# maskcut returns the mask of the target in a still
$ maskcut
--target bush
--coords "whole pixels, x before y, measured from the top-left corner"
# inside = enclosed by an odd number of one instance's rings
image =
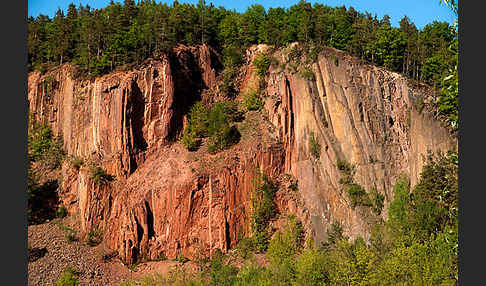
[[[259,94],[254,90],[251,90],[247,92],[244,99],[244,104],[247,109],[247,110],[251,111],[252,110],[261,110],[263,107],[263,101]]]
[[[226,265],[223,260],[223,254],[216,254],[214,258],[210,262],[211,267],[210,276],[211,280],[210,285],[225,285],[230,286],[234,284],[238,270],[235,266],[230,265]]]
[[[323,114],[322,118],[322,122],[324,127],[327,128],[328,127],[328,123],[325,116]]]
[[[113,179],[113,177],[111,175],[107,174],[105,170],[98,166],[94,166],[93,164],[90,169],[91,176],[89,177],[96,183],[94,184],[99,185],[112,181]]]
[[[66,233],[66,239],[68,242],[69,243],[73,242],[77,240],[76,236],[76,232],[73,230],[69,228],[67,228]]]
[[[74,269],[70,267],[67,267],[62,274],[60,278],[56,281],[55,286],[75,286],[79,285],[79,280],[78,275],[79,277],[79,272]]]
[[[296,270],[295,285],[303,285],[301,286],[310,285],[330,285],[330,280],[328,272],[329,265],[329,261],[326,256],[324,252],[314,249],[308,249],[299,256],[296,261]]]
[[[271,273],[266,268],[258,266],[248,265],[244,265],[239,271],[237,275],[235,283],[232,285],[237,286],[252,286],[271,285]]]
[[[62,218],[66,217],[67,213],[67,209],[62,205],[61,206],[60,205],[56,211],[56,217],[61,218]]]
[[[251,198],[253,211],[251,218],[253,218],[251,222],[255,247],[256,251],[262,251],[266,250],[268,243],[268,238],[267,228],[269,221],[276,215],[276,206],[273,200],[276,190],[272,183],[269,180],[265,174],[258,173],[254,180],[254,190],[252,200]]]
[[[315,76],[313,71],[309,69],[305,68],[303,69],[299,72],[299,74],[300,76],[305,79],[310,80],[314,80]]]
[[[210,110],[206,108],[199,102],[192,107],[188,116],[189,120],[188,125],[180,142],[189,150],[194,152],[199,147],[202,137],[209,136],[209,140],[208,151],[212,153],[221,150],[225,149],[238,142],[241,136],[236,126],[229,125],[234,121],[241,120],[242,116],[234,102],[225,102],[216,103]]]
[[[363,187],[358,184],[354,183],[350,184],[349,184],[347,188],[347,192],[351,200],[353,208],[357,206],[372,206],[372,203],[368,195],[364,189],[363,188]]]
[[[265,53],[261,53],[257,55],[256,55],[253,61],[253,64],[256,68],[257,75],[261,78],[260,79],[264,78],[270,66],[271,61],[268,55],[264,54]]]
[[[268,248],[267,255],[270,265],[270,269],[272,273],[272,284],[281,285],[290,285],[294,279],[295,273],[295,256],[297,255],[301,248],[303,240],[303,236],[302,227],[299,221],[293,216],[289,216],[287,224],[283,228],[282,230],[278,231],[270,242]]]
[[[82,165],[84,164],[84,160],[82,158],[78,157],[74,157],[71,161],[72,166],[77,170],[79,170]]]
[[[353,180],[354,173],[355,171],[354,166],[351,166],[348,162],[344,161],[338,159],[337,163],[337,167],[340,172],[342,173],[343,177],[340,178],[339,183],[345,185],[351,184]]]
[[[371,193],[370,191],[371,196],[372,204],[373,202],[373,207],[372,209],[375,214],[380,215],[382,211],[384,205],[384,201],[385,197],[375,189],[372,189]]]
[[[89,231],[86,237],[86,243],[90,246],[95,246],[102,242],[102,235],[99,229],[98,228],[94,228]]]
[[[236,126],[230,126],[230,124],[234,119],[238,117],[238,113],[236,109],[235,105],[227,102],[220,102],[215,105],[211,110],[209,114],[208,123],[209,138],[210,144],[208,147],[208,152],[213,152],[226,149],[235,144],[238,143],[241,136]]]
[[[52,130],[49,125],[45,124],[38,123],[34,121],[29,127],[28,134],[28,141],[29,159],[32,161],[40,161],[46,164],[50,169],[55,169],[61,166],[61,164],[65,157],[65,152],[63,149],[63,141],[61,136],[54,137]]]
[[[309,135],[309,150],[312,156],[317,159],[321,156],[320,155],[321,146],[316,138],[314,134],[315,133],[311,131]]]
[[[252,256],[252,253],[255,249],[254,240],[251,238],[241,238],[235,248],[237,252],[240,257],[246,260]]]

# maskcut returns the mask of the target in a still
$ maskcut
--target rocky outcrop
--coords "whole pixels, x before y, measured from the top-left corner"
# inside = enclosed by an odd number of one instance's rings
[[[412,186],[416,184],[423,165],[423,157],[430,151],[457,150],[457,141],[434,117],[432,112],[417,110],[418,102],[422,102],[433,92],[424,85],[414,84],[399,74],[362,63],[347,54],[327,47],[309,67],[313,74],[312,80],[280,65],[272,65],[267,76],[265,108],[269,119],[276,127],[276,132],[286,151],[284,172],[295,175],[299,183],[299,190],[311,215],[311,227],[315,232],[315,238],[318,242],[327,239],[325,230],[334,220],[342,223],[347,234],[353,237],[360,235],[367,238],[370,230],[369,224],[373,223],[373,215],[368,207],[352,208],[344,187],[339,181],[343,175],[336,165],[338,160],[349,163],[355,167],[354,181],[364,187],[367,193],[374,189],[385,196],[385,205],[381,217],[386,217],[387,207],[393,196],[393,186],[398,176],[402,173],[409,175]],[[322,148],[318,159],[310,154],[310,138],[312,132]],[[290,62],[288,52],[293,46],[273,55],[279,63]],[[265,50],[266,46],[259,46],[249,50],[249,57]],[[254,76],[249,72],[247,77]]]
[[[416,89],[402,76],[363,64],[335,50],[325,50],[312,65],[314,80],[303,78],[297,73],[271,66],[267,76],[265,107],[262,113],[250,112],[239,126],[243,140],[230,149],[214,155],[207,153],[204,146],[196,152],[188,152],[177,141],[184,127],[186,114],[192,103],[210,94],[203,91],[216,85],[221,66],[217,54],[208,46],[192,47],[180,46],[170,56],[148,61],[139,69],[114,73],[91,80],[74,79],[72,66],[66,65],[43,76],[35,72],[29,75],[29,108],[34,117],[51,125],[55,134],[63,135],[65,150],[71,155],[85,159],[85,164],[78,170],[65,162],[60,193],[61,199],[71,213],[79,215],[82,229],[86,231],[96,228],[102,230],[105,243],[119,254],[126,264],[142,259],[173,258],[182,253],[189,258],[210,254],[217,249],[225,251],[234,246],[239,238],[248,235],[254,177],[258,168],[280,186],[275,198],[280,214],[296,214],[318,243],[326,238],[326,229],[333,220],[340,221],[349,235],[368,235],[370,211],[363,207],[352,208],[342,185],[338,182],[341,175],[336,166],[337,159],[344,160],[356,166],[354,180],[368,191],[374,188],[385,196],[385,210],[392,197],[392,187],[397,176],[403,172],[408,174],[414,184],[422,167],[421,155],[430,150],[455,148],[457,144],[443,127],[426,112],[418,112],[414,104],[418,97],[426,95],[426,88]],[[248,51],[248,64],[242,68],[241,88],[245,90],[255,83],[255,73],[250,61],[258,51],[265,50],[266,46],[255,46]],[[95,183],[89,165],[99,165],[116,178],[113,182]],[[309,136],[312,131],[321,146],[320,158],[311,157],[309,150]],[[298,191],[289,189],[289,180],[298,181]],[[282,51],[274,56],[281,62],[287,61]]]

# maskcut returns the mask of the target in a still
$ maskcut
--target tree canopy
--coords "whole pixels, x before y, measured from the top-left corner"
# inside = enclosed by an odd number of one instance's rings
[[[112,1],[103,9],[94,9],[88,6],[70,4],[66,12],[59,10],[52,19],[45,15],[28,18],[28,64],[30,70],[37,69],[41,70],[70,61],[92,76],[100,75],[168,52],[177,44],[195,45],[205,43],[221,51],[227,49],[241,51],[253,44],[265,43],[279,47],[297,41],[306,44],[324,45],[346,51],[372,64],[379,65],[441,88],[444,75],[457,64],[457,59],[449,47],[458,37],[447,22],[433,22],[420,30],[405,16],[400,23],[400,27],[392,27],[386,14],[381,20],[369,13],[359,13],[352,7],[332,7],[318,3],[312,4],[303,0],[287,8],[265,8],[258,4],[251,5],[245,12],[241,13],[206,3],[202,0],[196,5],[175,1],[170,5],[148,0],[142,1],[124,0],[122,4]]]

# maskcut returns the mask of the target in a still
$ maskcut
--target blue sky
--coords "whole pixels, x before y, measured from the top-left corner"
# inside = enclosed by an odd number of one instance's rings
[[[399,22],[404,15],[408,16],[420,30],[427,24],[432,23],[434,20],[452,23],[456,17],[445,5],[440,4],[440,0],[409,0],[405,1],[395,0],[321,0],[319,1],[308,1],[312,3],[319,3],[330,6],[344,6],[348,7],[353,6],[358,12],[369,12],[373,15],[375,14],[381,19],[386,13],[390,16],[392,25],[397,27]],[[88,4],[91,8],[101,8],[107,6],[111,0],[28,0],[28,15],[35,17],[42,13],[52,17],[59,7],[65,11],[71,2],[78,6],[80,3],[84,5]],[[299,2],[299,0],[285,0],[283,1],[267,0],[233,1],[215,0],[206,0],[207,5],[211,2],[216,6],[223,6],[227,9],[234,9],[240,12],[245,11],[248,6],[254,4],[259,4],[263,6],[267,9],[270,7],[288,7]],[[179,0],[180,3],[189,3],[196,4],[199,0]],[[167,1],[155,0],[158,2],[163,2],[171,4],[172,0]],[[124,2],[120,0],[114,2]]]

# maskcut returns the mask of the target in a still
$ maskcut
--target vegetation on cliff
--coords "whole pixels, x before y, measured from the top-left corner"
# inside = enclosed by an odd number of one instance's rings
[[[60,169],[61,164],[65,157],[65,152],[63,149],[63,141],[61,137],[54,136],[49,125],[37,122],[31,119],[29,123],[28,134],[28,184],[27,188],[28,200],[28,206],[27,211],[29,223],[43,222],[46,219],[56,217],[58,178],[55,173]]]
[[[240,119],[241,115],[235,103],[230,101],[224,101],[215,104],[212,108],[207,108],[200,102],[195,103],[192,107],[188,115],[188,123],[180,142],[190,151],[194,151],[198,149],[201,143],[201,139],[204,137],[209,137],[208,151],[211,153],[226,149],[238,142],[241,136],[233,122]]]
[[[244,265],[239,269],[229,263],[229,256],[218,255],[210,262],[211,267],[205,268],[194,277],[177,275],[169,277],[150,277],[138,284],[134,282],[125,285],[457,285],[458,232],[457,223],[457,181],[458,169],[457,154],[453,153],[444,154],[440,153],[428,155],[425,167],[415,188],[410,193],[410,184],[405,174],[398,179],[394,188],[394,200],[389,207],[389,218],[375,226],[368,244],[361,236],[353,240],[344,235],[342,227],[336,222],[328,231],[328,241],[319,246],[304,242],[301,224],[294,216],[287,217],[287,224],[270,239],[265,255],[269,266],[259,266],[253,262],[251,255],[247,255]],[[262,218],[269,218],[263,214]]]

